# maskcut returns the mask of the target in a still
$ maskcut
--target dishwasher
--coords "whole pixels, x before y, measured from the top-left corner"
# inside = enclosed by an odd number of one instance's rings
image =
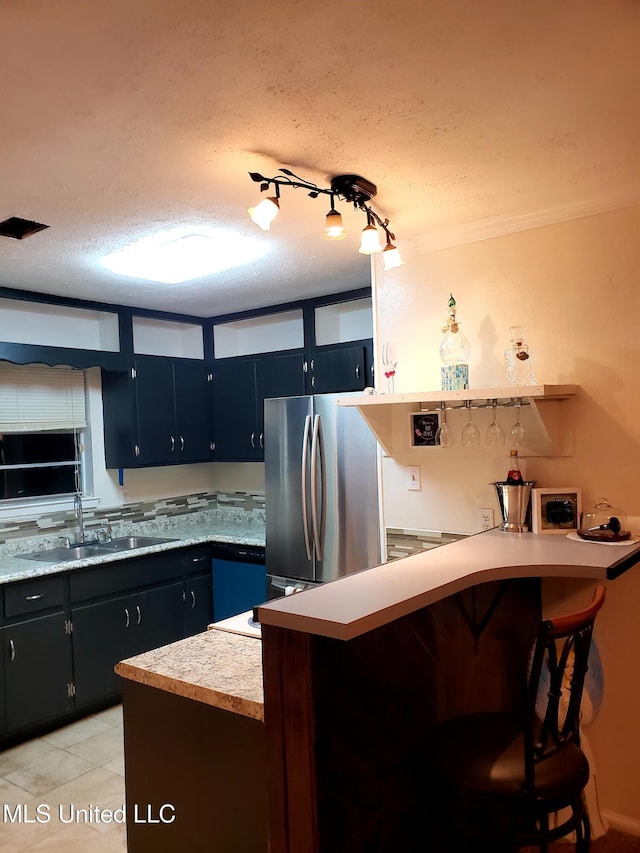
[[[251,546],[239,544],[218,544],[213,547],[212,567],[213,585],[213,621],[217,622],[250,610],[254,607],[265,602],[267,598],[265,562],[265,548],[261,546]]]

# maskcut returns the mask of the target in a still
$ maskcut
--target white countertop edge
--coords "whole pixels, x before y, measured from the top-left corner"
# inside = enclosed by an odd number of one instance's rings
[[[490,581],[529,577],[567,577],[606,580],[608,571],[630,557],[640,558],[640,544],[618,549],[603,548],[596,543],[573,542],[565,537],[506,533],[496,529],[350,575],[328,584],[259,606],[258,615],[263,628],[273,626],[343,640],[351,639],[472,586]]]

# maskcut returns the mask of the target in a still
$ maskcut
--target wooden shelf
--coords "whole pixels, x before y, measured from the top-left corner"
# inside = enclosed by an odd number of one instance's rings
[[[349,396],[338,399],[338,405],[357,407],[386,453],[393,457],[393,430],[394,416],[400,409],[408,413],[418,411],[434,411],[443,403],[447,406],[462,406],[467,400],[473,405],[485,405],[495,399],[501,407],[515,404],[516,399],[521,398],[524,404],[530,406],[533,414],[534,426],[531,445],[522,455],[551,456],[573,456],[573,429],[568,417],[570,402],[580,389],[578,385],[553,385],[541,384],[532,386],[508,386],[480,389],[416,392],[389,395],[383,394]],[[439,452],[443,448],[432,448]]]

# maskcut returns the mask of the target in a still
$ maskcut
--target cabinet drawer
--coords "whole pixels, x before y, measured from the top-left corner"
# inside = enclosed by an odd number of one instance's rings
[[[5,615],[7,619],[57,607],[63,606],[65,599],[66,575],[57,575],[34,579],[5,586]]]
[[[182,578],[181,550],[177,549],[172,551],[114,562],[87,569],[79,569],[69,574],[70,599],[72,603],[119,593],[155,584],[167,580]]]
[[[198,574],[207,571],[211,572],[212,562],[212,547],[209,545],[190,547],[183,552],[183,562],[185,569],[186,575]]]

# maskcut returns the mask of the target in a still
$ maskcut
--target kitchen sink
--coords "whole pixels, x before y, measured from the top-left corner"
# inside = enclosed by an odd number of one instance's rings
[[[100,555],[108,553],[102,544],[94,543],[67,547],[61,547],[33,553],[17,555],[22,558],[50,562],[64,562],[78,560],[93,556]]]
[[[108,542],[100,543],[99,547],[106,553],[110,551],[115,551],[130,550],[168,542],[177,541],[177,540],[170,538],[147,536],[130,536],[115,538]]]
[[[71,562],[94,556],[101,556],[116,552],[120,552],[178,540],[169,538],[146,536],[130,536],[117,538],[107,542],[95,542],[76,545],[69,547],[61,547],[33,553],[18,555],[22,558],[50,562]]]

